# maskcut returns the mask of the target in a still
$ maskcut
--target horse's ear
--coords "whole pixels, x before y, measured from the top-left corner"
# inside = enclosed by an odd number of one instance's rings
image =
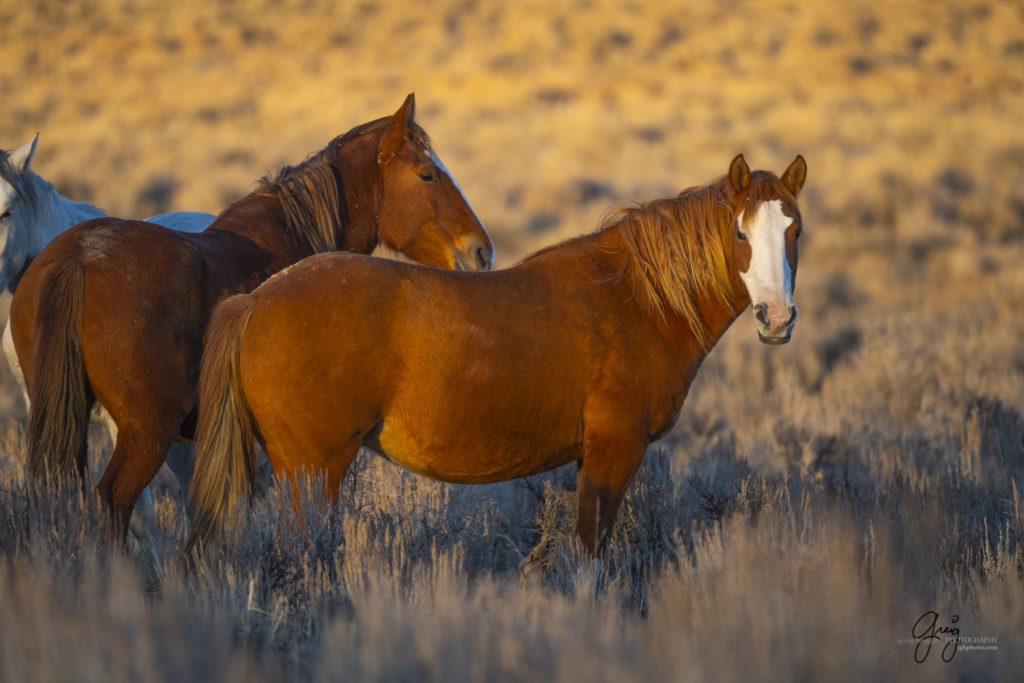
[[[783,174],[781,179],[788,189],[792,192],[794,196],[798,194],[805,182],[807,169],[805,160],[799,153],[794,160]]]
[[[27,170],[35,152],[38,138],[38,132],[32,140],[24,144],[18,148],[10,152],[9,157],[11,165],[18,169],[23,173]]]
[[[410,125],[414,121],[415,104],[414,93],[410,93],[402,105],[389,120],[384,131],[381,136],[378,151],[378,157],[380,161],[388,161],[397,153],[399,148],[406,138]]]
[[[728,176],[731,188],[734,194],[740,194],[748,188],[750,181],[750,170],[742,154],[738,154],[731,163]]]

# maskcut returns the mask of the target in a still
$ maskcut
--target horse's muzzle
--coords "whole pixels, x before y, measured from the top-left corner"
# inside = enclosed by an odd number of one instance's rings
[[[454,269],[460,271],[486,271],[491,269],[493,262],[493,249],[490,245],[474,240],[472,244],[467,248],[455,253],[454,258]]]
[[[772,345],[781,345],[789,342],[797,315],[797,308],[793,305],[771,308],[762,302],[753,306],[754,315],[758,327],[757,332],[761,342]]]

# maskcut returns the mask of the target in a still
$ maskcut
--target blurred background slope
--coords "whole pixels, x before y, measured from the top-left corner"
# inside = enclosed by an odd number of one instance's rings
[[[174,2],[7,2],[0,9],[5,35],[0,71],[0,144],[9,149],[41,133],[36,169],[71,197],[94,202],[116,215],[130,217],[183,208],[216,212],[249,190],[262,172],[300,160],[355,124],[393,112],[409,90],[418,93],[419,115],[447,164],[501,244],[504,264],[528,248],[592,229],[609,201],[667,194],[723,173],[733,154],[744,151],[753,167],[781,170],[798,151],[809,159],[809,230],[859,250],[871,228],[926,242],[1020,238],[1024,200],[1024,106],[1024,9],[1016,2],[801,3],[788,1],[699,3],[596,0],[500,3],[448,0],[430,3],[182,0]],[[841,236],[823,235],[842,224],[861,231]]]

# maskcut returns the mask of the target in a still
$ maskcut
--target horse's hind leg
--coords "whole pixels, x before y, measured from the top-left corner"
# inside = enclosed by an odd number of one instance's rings
[[[141,493],[131,514],[129,526],[129,530],[148,554],[153,565],[159,570],[159,559],[152,533],[156,530],[156,519],[155,508],[151,492],[147,484]],[[94,405],[91,415],[92,421],[102,425],[107,429],[112,443],[116,445],[118,441],[118,428],[110,413],[98,402]]]
[[[116,435],[116,445],[109,463],[97,487],[98,493],[110,511],[113,531],[123,543],[136,503],[162,465],[166,453],[177,432],[180,416],[176,421],[164,416],[163,423],[144,424],[134,420],[122,420]],[[144,518],[141,523],[151,529],[155,521],[151,495],[142,498],[144,504],[149,503],[149,509],[144,511],[144,517],[149,517],[149,525]]]
[[[307,533],[307,519],[310,515],[325,516],[336,503],[341,482],[361,445],[361,437],[354,437],[339,448],[322,448],[308,441],[301,444],[276,445],[272,442],[265,444],[266,453],[275,474],[291,486],[294,510],[304,537]],[[316,486],[313,492],[312,508],[302,508],[302,483],[311,477]]]

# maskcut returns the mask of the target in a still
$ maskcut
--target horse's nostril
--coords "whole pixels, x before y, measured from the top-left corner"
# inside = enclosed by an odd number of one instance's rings
[[[480,244],[474,252],[477,265],[480,270],[487,270],[490,265],[490,254],[488,248]]]
[[[759,303],[754,306],[754,315],[756,320],[763,325],[767,326],[769,323],[767,312],[767,305]]]
[[[794,323],[794,322],[797,317],[798,312],[796,306],[790,306],[789,309],[790,316],[786,324],[786,325],[790,325]]]

